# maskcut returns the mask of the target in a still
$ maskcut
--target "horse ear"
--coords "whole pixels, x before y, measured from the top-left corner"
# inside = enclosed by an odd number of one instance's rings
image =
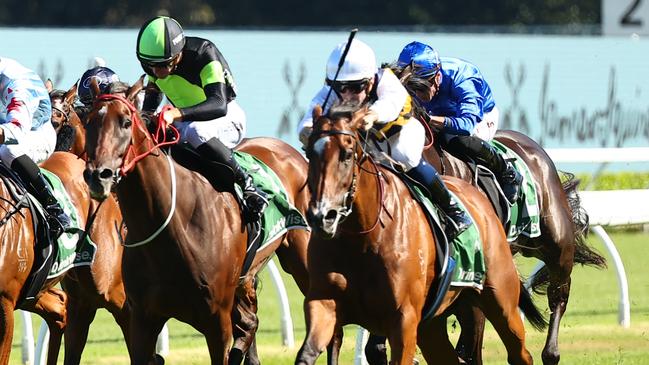
[[[138,93],[143,89],[144,85],[144,80],[145,76],[144,74],[127,90],[126,95],[126,99],[132,102],[134,101]]]
[[[51,79],[48,78],[44,84],[49,94],[50,93],[51,93],[54,88]]]
[[[316,105],[313,109],[312,113],[312,117],[313,121],[314,121],[322,115],[323,111],[322,107],[320,105]]]
[[[101,91],[97,82],[97,80],[95,77],[91,77],[90,80],[90,89],[93,101],[101,94]]]
[[[64,100],[68,105],[72,105],[77,94],[77,83],[74,83],[70,89],[64,94]]]

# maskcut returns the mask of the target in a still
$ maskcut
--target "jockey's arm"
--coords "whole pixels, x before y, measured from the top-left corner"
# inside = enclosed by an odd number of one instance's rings
[[[29,102],[29,91],[15,84],[13,87],[9,87],[10,92],[5,96],[7,101],[6,118],[0,125],[0,129],[2,129],[2,143],[11,144],[17,144],[25,133],[31,129],[32,125],[33,109],[37,109],[37,104]]]
[[[181,120],[200,121],[206,121],[216,119],[225,116],[227,113],[227,97],[226,84],[223,82],[218,82],[205,85],[203,89],[206,97],[206,100],[196,105],[179,109],[182,116]]]
[[[449,133],[459,135],[470,135],[475,127],[483,119],[483,103],[484,99],[477,89],[475,84],[478,80],[470,78],[454,86],[454,92],[459,106],[457,110],[457,115],[453,116],[435,116],[431,117],[439,122],[439,118],[443,118],[443,131]]]
[[[383,74],[382,74],[377,87],[377,93],[378,99],[374,102],[370,108],[370,110],[376,113],[377,117],[376,123],[383,124],[397,119],[405,104],[408,97],[408,93],[399,80],[389,69],[382,69]]]

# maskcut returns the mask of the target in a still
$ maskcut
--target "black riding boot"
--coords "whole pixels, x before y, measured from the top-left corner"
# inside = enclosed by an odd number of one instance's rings
[[[465,230],[471,225],[471,219],[459,206],[457,202],[452,198],[446,186],[434,167],[428,164],[422,159],[418,166],[410,170],[407,174],[414,179],[423,184],[427,187],[436,203],[451,220],[447,223],[445,232],[449,241],[451,241]]]
[[[266,194],[255,186],[250,175],[241,167],[233,156],[232,151],[219,140],[215,138],[212,138],[195,149],[206,159],[229,166],[232,169],[235,183],[239,185],[243,192],[245,202],[244,211],[244,215],[254,221],[259,219],[268,204]]]
[[[512,203],[516,202],[519,198],[520,186],[522,181],[522,177],[515,169],[512,163],[504,160],[503,158],[492,145],[475,136],[455,136],[448,144],[452,149],[451,153],[455,155],[454,151],[459,149],[475,161],[483,165],[492,171],[495,175],[501,187],[506,198]],[[461,147],[458,148],[458,143]]]
[[[47,214],[47,218],[53,238],[58,238],[65,230],[70,229],[71,225],[70,219],[54,196],[48,184],[36,164],[26,155],[21,155],[12,162],[12,169],[16,172],[26,185],[28,190],[41,204],[44,208]]]

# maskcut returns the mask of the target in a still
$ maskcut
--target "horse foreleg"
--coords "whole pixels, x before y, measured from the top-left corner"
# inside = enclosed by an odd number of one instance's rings
[[[232,315],[234,342],[232,349],[230,350],[229,365],[239,365],[246,357],[246,364],[256,365],[259,364],[259,359],[253,354],[249,354],[248,352],[254,340],[258,326],[258,318],[256,314],[257,308],[256,279],[251,278],[242,283],[237,289]]]
[[[9,362],[13,336],[14,322],[14,304],[5,297],[0,297],[0,365],[7,365]]]
[[[212,365],[218,365],[229,364],[229,350],[232,344],[232,334],[233,336],[231,315],[232,311],[218,310],[213,317],[211,321],[213,324],[204,329],[203,333],[206,339]]]
[[[90,325],[94,319],[97,308],[84,301],[83,299],[75,296],[68,292],[68,306],[67,304],[68,319],[64,334],[65,338],[64,365],[80,364],[82,353],[86,344]]]
[[[65,292],[59,289],[51,288],[41,294],[34,306],[32,310],[43,318],[47,323],[50,333],[47,362],[48,365],[56,365],[61,344],[62,337],[67,323],[67,296]]]
[[[423,356],[428,364],[438,363],[443,364],[460,364],[458,356],[449,339],[447,331],[447,322],[445,317],[436,317],[424,322],[420,323],[418,330],[417,340]]]
[[[159,316],[155,316],[147,312],[146,309],[138,307],[130,307],[128,346],[127,345],[131,360],[131,365],[148,365],[154,363],[155,355],[155,347],[158,335],[168,318],[164,318]]]
[[[340,347],[341,349],[344,333],[341,327],[336,327],[333,335],[331,340],[327,346],[327,365],[337,365],[338,363],[340,352]]]
[[[390,356],[390,365],[409,365],[413,363],[416,350],[417,340],[417,328],[420,319],[414,308],[401,308],[402,312],[397,320],[391,328],[387,336],[391,351]]]
[[[336,305],[335,301],[331,299],[323,300],[315,300],[307,299],[304,306],[307,331],[306,337],[297,355],[295,365],[310,365],[314,364],[318,357],[325,349],[332,339],[337,324],[336,313]]]
[[[480,308],[472,303],[468,303],[465,305],[459,305],[455,308],[454,313],[461,327],[461,332],[456,347],[457,355],[468,364],[475,365],[482,365],[482,350],[485,321],[485,317]]]
[[[245,358],[244,361],[244,365],[260,365],[261,363],[258,355],[256,343],[256,336],[254,337],[252,341],[249,348]]]

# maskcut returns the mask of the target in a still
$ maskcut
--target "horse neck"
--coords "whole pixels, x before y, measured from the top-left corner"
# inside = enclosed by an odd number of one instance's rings
[[[72,147],[70,152],[81,158],[85,156],[85,145],[86,141],[85,134],[85,129],[82,124],[80,118],[74,113],[71,124],[75,131],[75,139]]]
[[[361,165],[357,175],[357,184],[352,205],[352,212],[347,220],[349,222],[346,226],[353,226],[355,231],[364,231],[372,229],[382,208],[381,183],[380,178],[376,176],[375,169],[380,167],[376,166],[367,158]]]

